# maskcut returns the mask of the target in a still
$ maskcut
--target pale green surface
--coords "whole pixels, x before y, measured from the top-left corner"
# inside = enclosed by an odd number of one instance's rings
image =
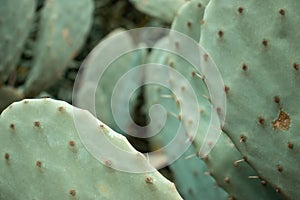
[[[137,101],[137,97],[140,91],[136,91],[131,97],[130,88],[142,86],[143,71],[136,71],[132,72],[132,69],[142,64],[146,56],[146,50],[137,44],[134,41],[130,32],[129,33],[122,29],[116,29],[102,40],[87,57],[83,66],[85,70],[82,75],[82,84],[78,84],[78,89],[76,95],[77,105],[91,110],[90,104],[90,100],[86,97],[91,95],[89,94],[95,95],[95,115],[102,121],[116,131],[127,134],[132,132],[134,130],[131,130],[133,122],[127,114],[133,114]],[[125,84],[116,85],[126,74],[130,76],[126,78]],[[107,66],[103,66],[103,74],[101,74],[102,69],[99,65],[99,62],[108,62]],[[113,116],[113,112],[112,108],[114,108],[117,116]],[[113,90],[117,88],[119,92],[115,92],[113,97]],[[116,118],[120,119],[119,120],[117,125]],[[115,102],[111,101],[114,97]]]
[[[94,7],[92,0],[45,0],[45,6],[42,11],[40,20],[38,37],[34,51],[35,58],[34,59],[33,68],[28,77],[24,89],[24,94],[28,97],[32,97],[39,94],[43,90],[52,85],[60,78],[70,60],[76,56],[77,52],[84,43],[92,22],[93,7]]]
[[[206,10],[202,30],[200,44],[209,52],[216,63],[223,77],[225,83],[230,89],[227,96],[228,104],[228,110],[224,130],[234,142],[243,155],[247,157],[248,162],[254,167],[260,176],[270,182],[290,199],[297,199],[300,195],[300,184],[298,176],[300,165],[298,152],[300,143],[298,135],[300,122],[299,113],[300,108],[299,104],[300,96],[299,90],[300,80],[300,72],[293,67],[294,63],[299,63],[300,38],[299,25],[300,17],[299,12],[300,2],[296,0],[281,1],[277,0],[255,1],[222,1],[212,0]],[[273,123],[278,117],[281,109],[288,114],[291,120],[289,130],[274,130]],[[259,124],[259,117],[264,118],[264,125]],[[280,100],[279,104],[274,101],[274,96],[278,96]],[[289,141],[295,145],[293,149],[288,148]],[[244,63],[248,66],[246,72],[241,68]],[[246,137],[246,142],[240,142],[241,135]],[[217,35],[220,30],[224,32],[222,38]],[[261,41],[268,40],[268,45],[264,46]],[[282,172],[278,172],[278,164],[283,168]],[[243,7],[243,13],[238,12],[239,7]],[[280,14],[280,9],[284,10],[284,15]]]
[[[156,63],[171,67],[184,76],[185,81],[177,79],[170,69],[168,74],[158,73],[150,65],[146,72],[148,79],[152,80],[153,73],[156,77],[160,76],[162,80],[167,79],[169,90],[158,85],[147,85],[146,90],[146,96],[148,108],[155,104],[160,104],[166,111],[166,121],[165,125],[160,113],[153,112],[153,121],[150,122],[150,134],[162,128],[158,135],[152,138],[153,148],[158,148],[165,147],[175,138],[176,134],[181,134],[178,139],[171,147],[163,150],[170,160],[181,155],[178,159],[169,166],[173,173],[176,186],[184,198],[189,200],[198,199],[218,200],[227,199],[228,195],[224,190],[217,186],[213,178],[206,173],[210,170],[206,166],[205,162],[195,156],[188,159],[185,158],[195,154],[197,150],[192,145],[187,149],[182,149],[187,143],[188,137],[184,134],[189,134],[190,127],[185,127],[192,116],[183,115],[181,121],[176,117],[181,114],[180,109],[176,103],[176,99],[181,103],[187,103],[194,95],[188,91],[189,86],[184,84],[190,83],[194,91],[201,91],[197,94],[199,98],[199,103],[201,107],[204,105],[209,107],[207,99],[203,97],[201,92],[206,92],[205,86],[199,78],[192,76],[192,72],[196,70],[190,64],[176,56],[163,50],[153,50],[149,57],[148,63]],[[172,24],[172,29],[183,33],[197,41],[200,36],[200,28],[199,23],[202,18],[205,6],[204,1],[194,0],[181,7]],[[170,44],[174,48],[174,43],[168,43],[169,41],[177,41],[172,32],[171,35],[163,39],[158,42],[156,48],[165,47]],[[181,51],[183,41],[178,41]],[[198,137],[204,137],[199,132]],[[175,53],[178,50],[171,48]],[[175,97],[175,91],[179,96]],[[180,89],[184,86],[184,90]],[[183,126],[179,126],[182,122]],[[180,129],[180,133],[176,132]]]
[[[235,198],[233,199],[250,200],[255,199],[259,200],[272,199],[283,199],[279,193],[276,193],[275,189],[267,182],[265,186],[261,183],[262,179],[257,178],[258,174],[247,162],[243,161],[243,156],[236,148],[232,142],[226,134],[222,133],[217,143],[214,147],[210,153],[204,160],[206,163],[211,174],[215,179],[218,185],[228,192],[229,196]],[[202,143],[202,141],[196,141],[194,146],[198,147],[198,142]],[[234,162],[237,162],[237,165],[235,166]]]
[[[187,1],[185,0],[131,0],[129,1],[134,4],[137,9],[149,15],[160,19],[167,22],[172,22],[172,21],[176,15],[176,13],[181,6]]]
[[[174,181],[179,191],[185,199],[201,199],[218,200],[227,199],[228,194],[220,188],[216,186],[215,181],[207,174],[208,170],[205,164],[201,159],[194,157],[187,159],[185,158],[192,155],[197,151],[192,146],[184,152],[181,148],[188,142],[186,137],[181,136],[174,144],[164,151],[168,158],[171,159],[180,155],[179,152],[184,153],[176,161],[169,166],[169,167],[174,175]],[[174,95],[169,90],[158,85],[147,85],[145,89],[146,93],[148,109],[155,104],[159,104],[166,109],[166,123],[161,119],[163,113],[159,113],[152,111],[152,120],[149,129],[150,134],[154,134],[154,132],[162,128],[160,132],[151,139],[154,150],[164,147],[170,143],[177,133],[180,123],[181,123],[175,115],[179,115],[179,110],[174,99],[167,96]],[[164,58],[171,55],[158,50],[153,50],[150,56],[150,62],[154,62],[164,64]],[[146,74],[151,74],[151,67],[150,65]],[[181,127],[180,131],[184,131],[184,127]]]
[[[125,138],[108,128],[104,132],[99,126],[100,122],[93,117],[88,112],[74,108],[65,102],[48,99],[40,99],[38,100],[25,100],[13,104],[2,113],[0,119],[0,134],[1,157],[0,164],[0,200],[6,200],[33,199],[37,200],[96,199],[171,199],[169,200],[181,199],[177,192],[173,184],[166,179],[156,171],[142,174],[133,174],[117,171],[102,164],[95,159],[86,150],[78,136],[74,124],[73,114],[75,110],[80,120],[88,126],[92,132],[96,131],[110,139],[114,144],[118,144],[121,148],[131,152],[136,152],[129,144]],[[131,163],[136,166],[145,165],[148,163],[144,157],[140,157],[138,163]],[[153,183],[148,183],[145,181],[147,177],[153,178]],[[76,195],[72,196],[68,193],[72,189],[76,190]],[[4,159],[5,153],[9,153],[9,160]],[[41,161],[41,167],[36,166],[37,161]],[[75,146],[70,146],[70,141],[74,142]],[[35,122],[39,122],[39,126],[35,126]],[[112,161],[110,166],[114,166],[114,161]],[[101,140],[98,147],[101,148]]]
[[[35,0],[24,0],[20,1],[4,0],[0,0],[0,53],[0,83],[6,81],[9,75],[15,68],[23,49],[23,46],[30,31],[31,26],[33,21],[35,5]]]
[[[198,75],[192,76],[192,72],[197,70],[185,61],[173,55],[156,50],[151,53],[150,61],[172,66],[172,67],[180,72],[189,81],[197,95],[201,112],[198,113],[201,117],[197,136],[194,142],[194,147],[190,148],[182,157],[169,167],[174,172],[175,182],[185,198],[192,199],[198,196],[204,197],[208,199],[217,199],[228,198],[226,195],[212,186],[212,181],[207,179],[210,177],[201,176],[205,171],[210,171],[212,176],[216,179],[217,184],[222,187],[228,192],[229,196],[235,199],[280,199],[280,197],[270,185],[264,186],[261,184],[260,179],[251,179],[247,177],[258,175],[246,162],[242,162],[236,167],[232,164],[236,161],[242,159],[242,155],[234,146],[228,137],[222,133],[221,137],[215,147],[210,153],[205,161],[208,166],[208,170],[204,165],[204,162],[193,156],[191,160],[185,160],[184,158],[191,155],[200,150],[201,145],[204,141],[204,135],[207,131],[211,115],[211,107],[209,101],[203,96],[208,96],[207,88]],[[154,138],[157,144],[165,145],[173,139],[179,126],[180,122],[174,115],[179,115],[180,111],[176,104],[175,99],[182,103],[191,97],[191,93],[186,88],[188,87],[182,81],[175,79],[170,75],[170,86],[172,91],[180,91],[181,86],[186,90],[182,90],[176,98],[163,98],[172,94],[169,90],[161,88],[159,90],[157,86],[147,87],[147,96],[148,104],[160,103],[167,110],[167,120],[166,124],[159,135]],[[199,5],[200,1],[193,1],[184,5],[179,12],[172,25],[173,30],[183,32],[197,41],[200,36],[200,22],[203,16],[204,2],[200,8]],[[185,40],[181,41],[171,35],[171,42],[178,42],[178,51],[182,56],[186,52],[190,51],[190,46],[183,43]],[[185,131],[193,130],[189,125],[189,121],[195,119],[188,115],[182,116],[181,122],[185,123]],[[169,151],[166,152],[169,157],[174,156],[182,144],[178,142],[176,145],[175,152]],[[154,131],[163,125],[159,120],[155,122],[157,127],[151,127]],[[226,177],[230,179],[230,183],[224,182]],[[172,47],[176,47],[175,43],[171,43]],[[150,68],[147,74],[151,74]],[[182,172],[182,168],[187,169]],[[196,173],[200,177],[195,177]],[[197,190],[194,188],[202,188]],[[181,141],[186,141],[186,138]]]

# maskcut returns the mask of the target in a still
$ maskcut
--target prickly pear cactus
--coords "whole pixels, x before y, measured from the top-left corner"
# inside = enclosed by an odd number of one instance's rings
[[[187,35],[191,37],[197,41],[199,41],[200,37],[200,28],[199,24],[203,17],[206,5],[208,4],[209,0],[192,0],[182,5],[184,6],[181,6],[177,13],[177,14],[172,23],[172,29],[178,31]]]
[[[26,0],[18,2],[9,0],[0,0],[0,22],[1,26],[0,31],[0,84],[6,81],[11,72],[16,68],[16,65],[22,52],[25,41],[30,31],[30,28],[33,20],[35,7],[35,0]]]
[[[158,104],[163,107],[166,111],[165,115],[166,119],[162,121],[162,113],[154,110],[148,109],[150,112],[151,120],[149,123],[149,133],[154,134],[160,129],[159,133],[150,139],[150,141],[154,150],[154,154],[160,151],[164,152],[166,154],[167,160],[170,164],[169,167],[171,170],[174,177],[174,181],[180,193],[184,199],[197,199],[202,198],[214,200],[215,199],[227,199],[228,194],[218,187],[213,179],[209,176],[207,167],[204,162],[196,157],[186,159],[191,155],[195,154],[195,150],[193,146],[186,148],[188,138],[181,132],[185,130],[180,124],[182,123],[178,117],[178,108],[176,102],[172,96],[172,92],[168,89],[158,85],[147,85],[145,88],[147,103],[147,108],[150,108],[156,104]],[[152,51],[149,57],[149,63],[154,63],[167,65],[166,57],[171,56],[167,53],[157,49]],[[146,74],[153,74],[157,69],[150,66],[147,69]],[[156,47],[158,49],[160,44],[165,43],[167,38],[163,38]]]
[[[282,1],[240,1],[223,1],[211,0],[205,12],[204,22],[202,29],[200,44],[209,52],[219,68],[225,83],[227,92],[228,110],[223,130],[229,136],[245,158],[258,172],[259,177],[268,181],[281,193],[290,199],[298,199],[300,195],[300,182],[297,176],[300,165],[298,153],[300,143],[298,135],[300,120],[299,122],[300,108],[299,104],[300,96],[299,89],[300,81],[299,64],[300,36],[298,23],[300,19],[298,10],[300,2],[296,0]]]
[[[170,45],[172,49],[178,56],[170,55],[166,58],[168,65],[174,70],[170,70],[169,80],[172,91],[177,91],[177,97],[172,99],[178,105],[178,110],[176,114],[178,114],[188,136],[192,139],[195,135],[196,140],[204,142],[201,148],[202,156],[208,153],[216,142],[215,138],[219,137],[221,132],[212,126],[219,126],[220,125],[218,120],[213,120],[210,127],[205,126],[207,122],[203,122],[202,118],[210,114],[212,111],[211,101],[216,102],[217,106],[214,107],[222,107],[223,103],[222,99],[225,99],[225,92],[223,91],[222,84],[216,85],[214,95],[210,97],[211,83],[204,78],[210,75],[210,70],[216,68],[216,67],[212,60],[207,56],[206,58],[206,62],[202,62],[199,56],[202,55],[207,55],[205,51],[195,44],[199,42],[201,28],[198,23],[202,21],[205,8],[208,2],[205,0],[193,0],[184,5],[180,10],[178,15],[172,23],[172,28],[173,32],[170,32],[169,39]],[[180,73],[186,81],[182,81],[175,78],[175,71]],[[202,126],[208,129],[199,131]],[[189,111],[185,113],[181,111],[185,109]],[[178,32],[183,33],[183,35],[179,35]],[[214,82],[219,83],[217,79]],[[215,101],[220,98],[219,102]],[[196,151],[200,151],[200,145],[198,150]]]
[[[152,16],[160,19],[167,22],[172,22],[172,21],[176,15],[176,13],[181,6],[187,1],[183,0],[163,0],[159,1],[151,0],[130,0],[130,2],[134,4],[137,9]]]
[[[211,151],[207,156],[203,158],[209,170],[209,174],[215,179],[218,185],[228,192],[229,197],[233,199],[246,199],[244,200],[259,199],[263,200],[266,199],[284,199],[267,181],[260,178],[255,170],[247,163],[245,159],[241,154],[236,148],[232,142],[223,132],[218,141],[214,147]],[[196,149],[200,149],[199,145],[203,142],[198,140],[193,143]],[[208,121],[209,117],[205,119]]]
[[[172,45],[170,49],[176,52],[172,47],[177,46],[169,42],[174,40],[172,32],[167,37],[162,39],[156,44],[149,57],[148,63],[155,63],[149,65],[146,69],[146,83],[151,82],[150,80],[156,79],[156,83],[161,82],[163,85],[149,85],[145,86],[147,107],[150,112],[151,120],[149,123],[149,130],[150,134],[159,133],[151,138],[154,150],[159,149],[165,153],[170,163],[169,167],[174,175],[174,180],[180,192],[185,199],[197,199],[201,198],[208,199],[227,199],[228,195],[225,191],[218,187],[212,177],[209,176],[207,167],[203,161],[197,157],[187,158],[191,155],[195,154],[196,149],[191,145],[189,133],[186,128],[186,115],[181,115],[181,110],[179,105],[185,104],[189,102],[190,92],[195,90],[199,91],[199,87],[203,89],[198,95],[203,98],[200,100],[208,103],[207,99],[202,96],[201,92],[205,91],[205,86],[200,79],[193,77],[192,72],[196,70],[187,62],[182,59],[177,58],[177,56],[165,50],[166,47]],[[173,30],[182,32],[189,36],[195,40],[199,39],[200,30],[198,24],[203,15],[205,4],[198,0],[194,0],[181,7],[172,25]],[[158,104],[164,108],[166,112],[164,113],[154,109],[155,104]],[[167,66],[160,69],[160,73],[156,73],[160,65]],[[185,76],[179,76],[172,70],[176,70]],[[182,43],[176,40],[180,49]],[[194,88],[188,87],[188,81]],[[179,81],[179,84],[174,83]],[[165,118],[162,117],[165,113]],[[198,114],[198,110],[195,112]]]
[[[222,189],[210,175],[209,170],[205,163],[196,157],[189,158],[195,151],[194,147],[191,146],[182,156],[169,166],[169,167],[174,175],[174,182],[180,193],[184,199],[193,200],[201,199],[218,200],[224,200],[228,199],[228,193]]]
[[[143,75],[141,71],[132,71],[133,68],[142,64],[146,56],[146,51],[142,49],[138,49],[138,45],[134,41],[131,34],[122,29],[117,29],[104,38],[86,59],[82,67],[82,74],[77,78],[78,80],[73,95],[73,100],[77,106],[90,110],[102,121],[107,124],[113,129],[121,133],[127,133],[132,131],[131,127],[133,123],[131,117],[128,113],[133,114],[139,92],[137,92],[131,96],[130,95],[131,91],[127,90],[133,87],[139,87],[142,82]],[[124,84],[118,84],[122,77],[127,74],[130,78],[126,77]],[[95,100],[85,97],[95,95]],[[101,59],[101,67],[99,62]]]
[[[73,58],[74,58],[82,44],[84,43],[86,34],[90,28],[92,20],[93,4],[93,0],[78,0],[74,1],[64,0],[47,0],[43,9],[39,23],[39,30],[38,37],[34,51],[34,56],[35,56],[32,70],[27,79],[24,89],[25,96],[30,97],[37,95],[42,91],[53,84],[57,80],[59,79],[67,66],[68,62]]]
[[[175,182],[185,198],[190,199],[197,199],[198,195],[197,191],[201,193],[208,199],[225,199],[227,195],[212,187],[209,177],[203,177],[205,169],[204,162],[208,167],[207,172],[214,177],[218,185],[224,188],[230,198],[237,199],[279,199],[282,197],[264,180],[259,179],[257,172],[244,161],[242,156],[229,139],[223,133],[215,146],[203,160],[193,157],[184,159],[193,155],[201,149],[204,141],[209,145],[210,141],[206,139],[204,134],[208,131],[208,127],[211,119],[211,107],[209,102],[207,89],[202,81],[200,72],[188,63],[171,54],[164,53],[157,50],[152,52],[152,54],[150,58],[152,62],[157,61],[162,64],[168,65],[182,74],[189,81],[197,95],[198,99],[200,120],[198,132],[193,142],[194,147],[189,149],[176,161],[170,165],[175,177]],[[188,115],[181,115],[180,108],[186,99],[192,97],[188,87],[184,82],[174,77],[170,71],[169,77],[170,87],[171,91],[180,91],[178,96],[174,97],[177,94],[172,94],[169,90],[157,87],[146,87],[147,100],[153,104],[159,103],[166,109],[167,113],[165,126],[161,130],[160,134],[154,137],[156,146],[159,142],[166,146],[171,142],[181,128],[180,123],[183,123],[183,128],[187,135],[191,129],[191,120]],[[203,16],[203,9],[205,6],[205,2],[199,1],[191,1],[183,6],[172,25],[173,30],[176,30],[186,34],[196,41],[200,38],[200,28],[199,23]],[[186,45],[171,33],[170,38],[171,44],[182,56],[190,47]],[[176,141],[176,148],[175,152],[168,148],[164,149],[168,157],[171,158],[175,156],[177,151],[188,142],[189,137],[182,137]],[[152,118],[151,123],[159,125],[156,127],[150,126],[150,130],[157,130],[162,127],[163,120],[153,121],[157,118]],[[158,44],[158,48],[164,45],[168,45],[168,41],[161,41],[162,44]],[[193,185],[206,191],[194,190]],[[146,74],[153,74],[155,70],[151,72],[150,66]],[[200,175],[201,180],[198,180],[195,174]],[[180,170],[183,165],[187,171]],[[208,187],[202,187],[204,183]],[[213,191],[214,195],[209,194]],[[192,186],[188,184],[193,182]],[[170,80],[173,76],[173,81]]]
[[[114,168],[119,160],[114,160],[114,155],[103,157],[104,163],[99,162],[88,152],[80,139],[78,134],[82,135],[84,133],[79,133],[74,118],[78,117],[80,121],[88,133],[95,133],[103,139],[98,141],[98,148],[103,148],[104,141],[108,140],[112,145],[116,145],[121,150],[128,152],[136,157],[135,162],[122,163],[130,167],[152,168],[146,158],[134,149],[123,136],[119,135],[103,124],[86,111],[74,107],[64,102],[50,99],[37,99],[35,100],[25,100],[11,105],[0,115],[0,142],[1,150],[0,173],[0,199],[10,199],[14,200],[21,199],[114,199],[181,199],[173,184],[166,179],[156,171],[136,174],[118,171]]]

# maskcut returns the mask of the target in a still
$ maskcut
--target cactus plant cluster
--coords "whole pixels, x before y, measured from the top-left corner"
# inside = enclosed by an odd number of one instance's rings
[[[90,28],[92,20],[93,4],[92,0],[76,1],[67,1],[47,0],[43,2],[44,8],[38,11],[41,2],[33,0],[26,0],[21,3],[7,0],[0,0],[0,6],[1,12],[0,16],[1,22],[1,29],[0,44],[1,52],[0,70],[1,77],[0,82],[2,91],[13,90],[8,97],[1,98],[0,103],[0,110],[2,110],[8,105],[14,101],[27,97],[27,98],[36,96],[59,80],[68,64],[76,55],[79,49],[82,45]],[[23,51],[28,56],[33,57],[30,66],[18,68],[28,72],[24,84],[20,85],[16,85],[17,76],[23,72],[16,73],[18,62]],[[34,33],[36,37],[34,41],[29,37],[29,33]],[[75,17],[77,22],[73,23]]]
[[[297,176],[299,166],[299,141],[297,134],[299,127],[299,105],[300,96],[296,86],[300,84],[299,63],[300,39],[298,29],[300,2],[296,0],[232,1],[205,0],[173,1],[129,0],[137,9],[170,24],[170,32],[162,37],[150,49],[142,49],[147,45],[120,29],[105,37],[86,59],[81,72],[84,76],[74,85],[79,97],[75,100],[86,109],[84,103],[95,102],[95,108],[92,113],[73,106],[65,102],[48,98],[38,99],[27,99],[8,105],[26,97],[35,97],[59,78],[83,43],[91,25],[93,5],[97,0],[72,1],[70,5],[68,0],[47,0],[43,1],[25,0],[16,5],[14,1],[0,0],[0,104],[0,109],[7,107],[0,115],[0,150],[2,157],[0,164],[0,199],[185,199],[189,200],[208,199],[214,200],[237,199],[300,199],[300,182]],[[150,150],[163,156],[157,160],[156,164],[135,149],[122,134],[133,132],[134,123],[128,114],[136,116],[137,94],[130,100],[123,95],[131,92],[129,88],[156,81],[162,84],[145,84],[138,94],[143,97],[139,113],[150,117],[142,119],[147,126],[135,136],[150,136],[147,140]],[[17,87],[12,84],[16,75],[18,60],[28,45],[33,57],[23,85]],[[122,90],[113,96],[114,88],[123,75],[144,64],[146,68],[133,74]],[[99,82],[95,79],[99,65],[108,62],[108,57],[103,58],[101,52],[113,57],[118,52],[123,55],[110,63]],[[212,81],[208,68],[217,67],[222,80],[221,89],[210,88]],[[107,142],[128,154],[118,158],[116,153],[108,149]],[[167,179],[153,167],[166,166],[170,174]],[[189,45],[189,40],[200,46],[199,52]],[[35,32],[37,38],[33,42],[27,39]],[[114,40],[119,46],[110,46],[107,40]],[[117,122],[113,113],[117,113],[122,127]],[[218,104],[223,97],[227,107]],[[90,91],[95,92],[95,97],[90,97]],[[211,123],[215,116],[218,124]],[[165,110],[160,109],[156,104],[160,104]],[[116,99],[117,105],[110,106]],[[196,55],[196,60],[188,55]],[[206,133],[214,134],[214,139]],[[39,10],[40,2],[44,8]],[[84,74],[91,68],[90,74]],[[127,170],[120,170],[121,165]]]

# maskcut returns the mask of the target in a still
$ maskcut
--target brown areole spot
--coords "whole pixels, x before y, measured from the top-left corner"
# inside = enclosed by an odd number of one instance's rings
[[[243,7],[239,7],[237,10],[239,14],[242,14],[244,10],[244,8]]]
[[[14,130],[15,129],[15,125],[13,124],[14,123],[10,124],[10,129]]]
[[[243,64],[242,66],[242,70],[245,71],[247,71],[248,68],[246,64]]]
[[[288,147],[289,149],[293,149],[294,148],[294,144],[290,142],[288,142]]]
[[[64,111],[65,108],[63,106],[59,106],[61,107],[58,107],[58,111],[60,112]]]
[[[149,176],[147,178],[146,176],[145,182],[148,183],[152,184],[153,182],[153,178]]]
[[[223,180],[227,183],[230,183],[230,179],[231,178],[227,177]]]
[[[220,39],[223,37],[224,33],[221,29],[219,32],[218,30],[218,35]]]
[[[268,46],[268,42],[265,38],[264,40],[263,38],[262,43],[264,46]]]
[[[299,68],[299,64],[297,63],[293,63],[293,68],[296,70],[300,69]]]
[[[71,196],[75,196],[76,195],[76,191],[73,189],[72,188],[69,192],[69,193]]]
[[[284,9],[280,9],[279,11],[279,15],[280,13],[283,17],[285,14],[285,10]]]
[[[265,121],[263,117],[259,117],[258,120],[259,124],[263,125]]]
[[[73,141],[69,141],[69,145],[73,147],[74,145],[75,147],[75,142]]]
[[[283,170],[282,166],[281,165],[277,165],[277,171],[282,172]]]
[[[240,142],[246,142],[246,136],[244,135],[243,134],[240,138]]]
[[[227,94],[230,89],[229,87],[225,85],[224,90]]]
[[[280,103],[280,99],[279,96],[275,96],[274,99],[275,104],[276,103]]]
[[[106,160],[105,163],[106,166],[108,167],[112,167],[112,162],[110,160]]]
[[[4,158],[7,160],[9,160],[10,156],[9,153],[5,153]]]
[[[37,161],[36,164],[37,167],[41,167],[42,166],[42,162],[41,161]]]
[[[36,127],[40,127],[40,122],[36,121],[34,123],[35,128]]]

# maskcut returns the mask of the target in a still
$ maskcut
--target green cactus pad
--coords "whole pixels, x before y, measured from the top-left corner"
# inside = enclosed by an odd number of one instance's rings
[[[131,128],[134,123],[129,114],[133,114],[139,92],[134,93],[131,97],[131,94],[130,88],[141,86],[143,75],[143,71],[132,71],[135,67],[143,64],[146,54],[146,50],[141,49],[134,41],[131,33],[129,33],[122,29],[116,29],[103,39],[94,49],[85,60],[83,67],[83,72],[77,77],[78,85],[73,96],[74,101],[78,106],[91,111],[102,121],[116,131],[122,133],[127,133],[132,132]],[[127,77],[123,85],[119,83],[125,75],[130,75],[130,78]],[[85,97],[95,95],[94,103]],[[106,65],[102,63],[108,63]]]
[[[271,186],[266,182],[267,185],[263,185],[257,177],[257,172],[245,162],[240,162],[237,166],[233,166],[235,162],[244,158],[226,136],[222,134],[215,146],[204,160],[199,160],[195,157],[185,160],[184,158],[190,155],[195,155],[193,148],[188,150],[184,155],[169,167],[174,170],[175,182],[182,193],[184,197],[193,199],[194,187],[189,188],[189,183],[197,179],[186,172],[182,172],[180,166],[185,164],[185,168],[190,170],[190,172],[195,172],[198,167],[198,174],[204,174],[199,170],[205,168],[198,165],[204,165],[205,160],[208,167],[207,171],[214,177],[218,185],[224,188],[232,199],[279,199],[281,198]],[[178,91],[176,98],[168,89],[148,88],[147,92],[147,100],[152,102],[152,104],[159,103],[163,105],[167,112],[167,118],[166,123],[159,135],[154,137],[157,138],[156,145],[159,141],[165,145],[172,139],[179,128],[179,124],[183,122],[186,134],[189,134],[195,117],[190,118],[191,112],[187,115],[181,115],[180,111],[186,100],[192,97],[187,85],[182,81],[176,78],[170,73],[169,79],[171,92]],[[205,139],[209,148],[211,142],[205,138],[205,133],[209,131],[208,126],[212,116],[208,92],[205,84],[203,84],[200,72],[184,60],[171,54],[158,53],[154,51],[151,58],[152,62],[156,59],[163,64],[168,65],[182,74],[185,78],[192,86],[197,95],[200,119],[198,132],[193,143],[196,151],[200,150]],[[203,16],[203,9],[206,4],[200,1],[192,1],[184,5],[172,25],[173,29],[184,33],[196,41],[200,40],[200,23]],[[185,52],[191,52],[188,45],[174,36],[171,31],[170,40],[175,51],[179,52],[179,55],[185,55]],[[207,199],[213,199],[217,197],[208,195],[212,188],[209,181],[201,176],[203,182],[197,180],[193,185],[198,185],[197,188],[202,188],[200,185],[206,180],[207,187],[205,192],[202,192]],[[190,138],[186,137],[176,143],[177,150]],[[170,151],[165,151],[169,158],[174,156],[174,152]],[[155,130],[162,127],[163,120],[160,120],[157,127],[153,128]],[[207,67],[212,65],[207,57],[207,63],[203,62],[201,63]],[[227,197],[223,194],[216,199],[221,199]],[[187,183],[182,184],[182,179]],[[151,74],[150,70],[145,74]]]
[[[146,83],[153,79],[154,73],[157,80],[165,80],[164,85],[147,85],[145,89],[146,93],[147,107],[150,108],[157,103],[165,109],[166,113],[159,112],[159,110],[155,111],[149,109],[151,120],[149,123],[149,132],[152,134],[159,130],[161,131],[151,139],[154,149],[161,149],[166,155],[170,163],[169,167],[174,175],[174,181],[180,192],[185,199],[227,199],[228,194],[214,183],[216,182],[209,175],[205,162],[195,156],[190,158],[187,157],[195,154],[196,150],[193,146],[187,147],[187,144],[191,145],[190,141],[190,132],[186,131],[194,128],[185,127],[190,119],[185,112],[181,113],[180,106],[184,104],[192,103],[191,99],[196,97],[192,92],[197,90],[199,97],[201,106],[204,104],[209,107],[209,102],[202,95],[202,91],[206,92],[206,88],[201,79],[192,75],[196,70],[190,63],[170,52],[167,52],[166,48],[175,52],[177,51],[176,46],[180,49],[184,45],[181,40],[176,40],[182,38],[175,32],[170,32],[169,36],[160,40],[150,54],[148,62],[158,64],[150,66],[146,69]],[[184,33],[196,41],[200,39],[200,28],[199,23],[203,16],[205,5],[204,1],[194,0],[182,6],[179,11],[172,24],[172,30]],[[160,73],[156,73],[158,65],[167,66],[168,71],[161,69]],[[196,108],[196,112],[188,112],[188,114],[196,113],[196,115],[200,114]],[[200,132],[198,137],[205,137]],[[164,121],[162,114],[166,115]],[[184,76],[178,76],[176,72]],[[200,102],[194,99],[196,104]],[[178,158],[174,163],[174,158]],[[183,53],[178,55],[187,55]],[[176,42],[175,46],[172,42]]]
[[[167,22],[172,22],[172,21],[176,15],[176,13],[181,6],[187,1],[185,0],[162,0],[158,1],[152,0],[130,0],[130,2],[134,4],[136,8],[142,12],[143,12],[152,16],[160,19]]]
[[[18,61],[23,49],[23,46],[30,31],[31,26],[33,21],[35,5],[35,0],[26,0],[18,1],[4,0],[0,0],[0,36],[0,83],[6,81],[11,72],[15,69]]]
[[[299,102],[300,98],[299,88],[300,82],[299,63],[300,37],[299,26],[300,16],[298,10],[300,2],[296,0],[282,1],[257,1],[253,0],[247,1],[222,1],[212,0],[206,9],[200,44],[209,52],[216,63],[223,77],[227,92],[228,110],[223,130],[233,141],[242,154],[255,169],[260,177],[270,182],[278,191],[290,199],[298,199],[300,195],[300,180],[297,175],[300,165],[298,153],[300,144],[298,135],[300,123],[300,106]]]
[[[30,97],[37,95],[42,91],[55,83],[55,81],[59,79],[67,66],[68,62],[74,57],[81,46],[84,42],[92,21],[93,5],[92,0],[76,0],[72,1],[66,0],[47,0],[41,14],[38,37],[34,52],[35,58],[32,70],[28,76],[25,86],[24,91],[25,96]]]
[[[204,14],[205,8],[209,0],[191,0],[186,3],[178,10],[177,14],[172,23],[172,29],[178,31],[187,35],[197,41],[201,40],[200,39],[200,24]]]
[[[153,155],[162,151],[166,154],[167,161],[174,177],[174,181],[180,193],[184,199],[194,199],[196,200],[200,198],[206,199],[217,200],[227,199],[228,194],[216,185],[214,180],[209,176],[207,167],[204,162],[196,157],[185,159],[196,152],[193,145],[186,149],[186,143],[188,139],[186,135],[182,135],[183,128],[180,124],[178,109],[177,105],[173,98],[173,94],[170,90],[159,85],[146,85],[145,90],[147,103],[147,107],[150,112],[151,120],[149,123],[149,133],[154,134],[159,130],[160,130],[155,136],[150,139],[152,146],[154,150]],[[149,63],[163,64],[167,66],[167,57],[171,55],[158,49],[154,49],[149,57]],[[153,110],[149,109],[156,104],[158,104],[166,110],[166,113],[159,112],[159,110],[155,111],[155,107],[152,107]],[[156,72],[158,70],[150,65],[145,73],[150,75]],[[160,40],[156,47],[157,48],[166,42],[167,38]],[[161,70],[156,76],[163,74]],[[165,114],[165,121],[163,120],[163,114]],[[176,141],[172,142],[174,138]]]
[[[115,170],[116,163],[112,155],[103,159],[104,163],[100,162],[88,152],[79,137],[74,120],[75,116],[80,118],[81,125],[85,125],[87,133],[94,133],[102,137],[97,147],[105,151],[103,144],[104,140],[109,140],[113,145],[117,145],[121,149],[137,156],[136,163],[127,163],[128,166],[147,166],[151,168],[147,159],[134,149],[123,136],[119,135],[103,124],[86,111],[74,107],[64,102],[50,99],[38,99],[34,100],[25,100],[11,105],[0,115],[0,144],[1,148],[0,175],[0,199],[6,200],[31,199],[63,200],[68,199],[175,199],[182,199],[176,191],[175,186],[156,171],[143,173],[131,173]],[[80,133],[81,138],[85,133]]]
[[[281,195],[275,191],[275,189],[266,181],[260,178],[256,171],[248,164],[241,154],[236,148],[232,142],[225,133],[222,133],[217,143],[208,155],[209,156],[204,157],[203,159],[207,165],[209,170],[209,174],[216,180],[217,184],[223,188],[227,191],[230,197],[234,199],[240,199],[247,200],[258,199],[262,200],[269,199],[283,199]],[[195,147],[199,148],[198,143],[200,141],[195,141]]]

